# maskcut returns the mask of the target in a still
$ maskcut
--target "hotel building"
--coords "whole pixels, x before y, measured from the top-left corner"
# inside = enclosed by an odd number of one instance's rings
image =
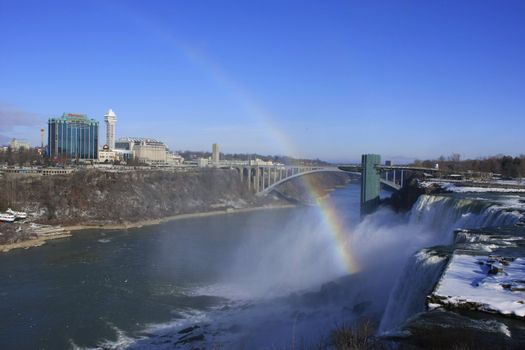
[[[86,115],[80,114],[64,113],[61,117],[48,119],[48,138],[49,154],[51,158],[81,159],[88,160],[98,159],[98,132],[99,122],[93,119],[89,119]]]

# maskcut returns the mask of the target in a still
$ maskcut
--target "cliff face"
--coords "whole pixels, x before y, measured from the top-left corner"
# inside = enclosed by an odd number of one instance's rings
[[[393,209],[398,212],[405,212],[410,211],[412,207],[419,197],[424,194],[437,194],[445,192],[437,185],[432,185],[424,188],[420,186],[418,182],[419,178],[417,177],[412,177],[406,181],[405,185],[398,191],[393,193],[390,197],[385,199],[382,204],[389,206]]]
[[[301,203],[307,191],[304,185],[304,179],[298,178],[282,184],[277,190],[281,195],[272,195],[261,198],[254,195],[241,180],[236,170],[216,169],[196,169],[185,172],[153,171],[149,170],[117,173],[93,170],[78,171],[70,175],[43,176],[6,175],[0,179],[0,212],[8,207],[29,212],[37,216],[37,222],[51,224],[112,223],[131,222],[149,219],[153,219],[180,214],[239,208],[268,204]],[[347,183],[349,177],[344,174],[321,173],[308,175],[311,185],[317,188],[322,195],[326,189]]]
[[[65,176],[34,177],[30,176],[6,176],[0,180],[0,188],[4,189],[0,194],[0,211],[8,206],[38,214],[41,222],[52,223],[110,222],[134,221],[157,218],[179,214],[248,206],[257,200],[240,181],[239,175],[233,170],[210,169],[206,170],[183,172],[151,171],[139,171],[120,173],[105,172],[92,170],[81,171]]]

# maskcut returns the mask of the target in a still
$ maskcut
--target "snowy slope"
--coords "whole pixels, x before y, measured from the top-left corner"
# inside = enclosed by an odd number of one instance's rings
[[[506,258],[499,256],[482,256],[459,254],[454,254],[435,290],[429,298],[429,308],[440,307],[477,310],[525,318],[525,258]]]

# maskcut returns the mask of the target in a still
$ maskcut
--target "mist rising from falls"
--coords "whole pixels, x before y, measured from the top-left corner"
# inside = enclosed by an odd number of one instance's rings
[[[422,195],[413,207],[412,211],[406,214],[397,214],[387,208],[382,208],[360,221],[358,214],[358,197],[351,203],[351,207],[335,205],[339,216],[345,223],[348,252],[352,257],[360,274],[368,274],[370,279],[381,279],[386,287],[392,288],[409,257],[422,248],[452,243],[454,228],[474,228],[488,226],[514,224],[521,215],[515,211],[503,210],[501,206],[490,201],[442,196]],[[335,239],[334,234],[326,224],[322,212],[315,208],[296,212],[289,217],[282,228],[283,234],[271,237],[248,234],[240,241],[236,254],[232,258],[231,267],[224,275],[222,284],[229,286],[221,295],[231,294],[234,289],[236,294],[249,298],[273,297],[311,288],[317,288],[322,284],[349,274],[341,262],[340,242]],[[384,299],[384,290],[376,296],[371,295],[377,300]],[[254,226],[264,225],[264,222],[252,222]],[[386,299],[381,304],[386,305]]]
[[[229,282],[238,292],[252,298],[282,296],[294,291],[310,288],[344,275],[349,273],[342,264],[338,246],[333,233],[325,223],[322,214],[315,208],[309,208],[305,211],[298,211],[292,216],[288,217],[282,228],[283,233],[272,237],[249,234],[239,242],[239,248],[232,261],[231,268],[225,276],[225,280]],[[258,221],[255,225],[264,225]]]

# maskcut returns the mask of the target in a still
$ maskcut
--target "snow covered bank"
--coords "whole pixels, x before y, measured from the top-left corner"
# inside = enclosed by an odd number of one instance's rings
[[[408,318],[398,331],[385,334],[404,345],[413,345],[417,348],[435,347],[437,343],[443,348],[461,347],[477,349],[493,349],[498,348],[523,349],[525,344],[525,229],[522,218],[513,224],[499,227],[483,227],[475,229],[456,229],[454,243],[447,247],[432,248],[445,254],[448,249],[448,262],[434,286],[426,298],[426,306]],[[402,303],[402,299],[397,298],[397,303]]]
[[[422,181],[418,184],[423,188],[427,188],[433,186],[440,186],[443,190],[458,193],[525,193],[525,187],[517,183],[501,183],[497,182],[477,183],[471,183],[448,181],[441,181],[432,180],[428,181]]]
[[[461,254],[454,254],[435,290],[429,297],[429,308],[441,307],[483,311],[518,317],[525,318],[525,258],[504,257],[497,255],[484,256]]]

